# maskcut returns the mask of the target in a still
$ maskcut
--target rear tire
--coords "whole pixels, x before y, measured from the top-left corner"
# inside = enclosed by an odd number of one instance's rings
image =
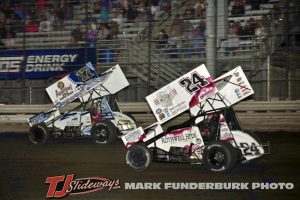
[[[94,143],[99,144],[109,144],[116,140],[117,136],[117,132],[116,128],[112,122],[108,121],[99,121],[98,123],[93,126],[91,131],[92,135],[92,139]]]
[[[226,172],[232,169],[232,167],[236,164],[238,156],[238,152],[229,142],[225,141],[214,141],[210,143],[204,148],[203,154],[202,161],[204,165],[208,170],[216,172]]]
[[[32,144],[36,144],[36,145],[40,144],[44,144],[48,141],[49,137],[49,131],[48,127],[44,124],[36,124],[31,127],[28,134],[29,140]]]
[[[152,153],[145,145],[141,144],[136,144],[128,148],[126,155],[126,163],[134,170],[138,172],[140,172],[144,171],[149,168],[152,163],[153,159],[152,157]]]

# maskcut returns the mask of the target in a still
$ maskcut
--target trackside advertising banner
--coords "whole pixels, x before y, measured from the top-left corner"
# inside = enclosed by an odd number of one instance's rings
[[[22,50],[0,51],[0,79],[14,79],[25,78],[29,79],[42,78],[47,78],[70,72],[77,68],[82,66],[88,61],[96,64],[96,48],[80,48],[78,49],[51,49],[28,50]]]

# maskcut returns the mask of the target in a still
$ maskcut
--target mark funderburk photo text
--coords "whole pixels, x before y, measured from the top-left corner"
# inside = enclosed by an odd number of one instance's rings
[[[289,182],[234,182],[125,182],[124,189],[127,190],[183,190],[290,190],[294,189],[294,184]]]

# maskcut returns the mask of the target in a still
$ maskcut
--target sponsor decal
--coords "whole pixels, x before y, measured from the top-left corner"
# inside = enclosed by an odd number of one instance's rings
[[[156,110],[156,114],[160,114],[162,112],[162,108],[161,110],[160,108]]]
[[[130,133],[126,135],[125,136],[126,141],[129,142],[135,142],[139,141],[141,137],[143,134],[141,130],[142,129],[137,129],[135,130]]]
[[[46,114],[44,112],[40,112],[42,113],[39,113],[30,118],[29,121],[30,124],[38,124],[43,122],[48,119],[48,115],[47,117]]]
[[[162,91],[157,94],[157,98],[154,99],[154,103],[157,105],[162,105],[164,107],[168,107],[173,105],[173,102],[172,101],[177,94],[177,92],[175,88],[173,88],[167,87],[166,90]]]
[[[134,144],[138,142],[143,140],[146,136],[142,128],[140,127],[136,129],[129,133],[123,137],[122,138],[122,139],[124,143],[126,148],[128,148]]]
[[[164,144],[168,143],[172,145],[178,143],[185,142],[189,142],[196,138],[197,138],[197,134],[192,132],[190,128],[185,128],[177,130],[176,130],[169,133],[168,134],[167,136],[161,138],[161,142]],[[185,133],[186,132],[188,133]]]
[[[101,114],[101,119],[107,119],[109,120],[114,119],[114,113],[113,113],[109,104],[106,98],[104,97],[101,102],[100,106]],[[117,116],[115,113],[116,117],[118,117],[122,118],[122,116]]]
[[[9,57],[0,57],[0,73],[13,73],[20,72],[21,70],[21,65],[24,59],[24,56],[11,56]]]
[[[237,88],[236,87],[235,92],[238,98],[242,98],[242,95],[239,88]]]
[[[51,177],[47,177],[45,183],[50,185],[49,186],[48,191],[47,190],[46,198],[63,198],[68,196],[69,195],[76,195],[89,193],[104,190],[110,191],[118,189],[120,189],[120,183],[119,179],[116,179],[116,180],[103,177],[97,177],[79,178],[75,179],[75,174],[70,174],[68,175],[64,175]]]
[[[162,120],[166,117],[164,113],[160,113],[159,115],[159,119]]]
[[[71,84],[69,86],[65,87],[65,84],[61,81],[60,80],[57,84],[57,86],[59,90],[55,90],[56,97],[59,98],[61,99],[59,100],[61,100],[67,97],[68,96],[69,96],[74,92],[72,87]]]
[[[235,92],[237,96],[239,99],[243,97],[244,96],[246,96],[251,92],[250,87],[249,89],[242,78],[241,76],[240,78],[240,74],[239,72],[235,72],[234,74],[236,78],[236,80],[238,84],[239,86],[240,84],[240,88],[235,89]]]

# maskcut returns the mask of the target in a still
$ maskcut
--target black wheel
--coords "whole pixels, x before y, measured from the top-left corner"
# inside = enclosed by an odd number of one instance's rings
[[[214,141],[210,143],[204,148],[203,154],[202,161],[204,165],[208,170],[216,172],[224,172],[228,171],[236,164],[238,156],[238,152],[229,142],[225,141]]]
[[[146,170],[151,165],[152,161],[152,153],[145,145],[141,144],[135,144],[129,148],[126,154],[126,163],[134,170],[138,172],[140,172]]]
[[[100,144],[109,144],[116,140],[117,136],[117,132],[116,128],[112,122],[108,121],[100,121],[92,127],[91,134],[92,132],[92,138],[95,143]]]
[[[30,128],[28,136],[29,136],[29,141],[34,144],[44,144],[48,141],[49,137],[49,130],[46,126],[45,124],[37,124],[35,125],[34,125]]]

